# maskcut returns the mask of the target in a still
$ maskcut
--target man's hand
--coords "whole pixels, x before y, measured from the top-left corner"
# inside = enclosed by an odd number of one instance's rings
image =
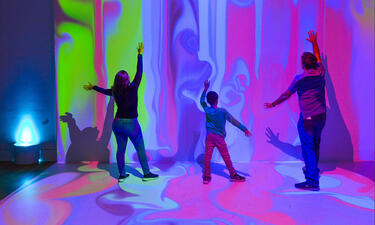
[[[313,44],[317,44],[317,32],[311,31],[308,32],[309,38],[307,38],[305,39]]]
[[[275,106],[271,103],[264,103],[264,108],[267,109],[273,108]]]
[[[321,62],[320,52],[317,41],[317,32],[311,31],[308,32],[309,38],[305,39],[310,42],[311,42],[313,46],[313,50],[314,54],[317,59],[317,62]]]
[[[88,91],[92,90],[94,86],[92,83],[88,82],[88,84],[87,85],[83,85],[83,88]]]
[[[144,46],[142,42],[139,42],[138,45],[137,49],[138,53],[138,54],[142,55],[144,50]]]
[[[250,131],[246,129],[244,132],[245,132],[245,136],[247,137],[251,137],[252,135]]]
[[[207,91],[209,87],[210,83],[207,79],[204,83],[204,90]]]

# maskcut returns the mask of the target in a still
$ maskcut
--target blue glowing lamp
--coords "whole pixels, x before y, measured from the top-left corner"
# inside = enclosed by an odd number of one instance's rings
[[[16,142],[14,145],[15,149],[14,154],[15,152],[15,164],[35,164],[39,162],[40,152],[41,149],[39,141],[39,136],[35,125],[31,117],[32,116],[24,116],[21,120],[16,132]]]
[[[39,143],[39,136],[37,132],[37,130],[33,121],[31,117],[29,116],[24,116],[21,120],[21,121],[16,132],[16,138],[15,136],[16,141],[15,145],[18,146],[25,146],[38,145]]]

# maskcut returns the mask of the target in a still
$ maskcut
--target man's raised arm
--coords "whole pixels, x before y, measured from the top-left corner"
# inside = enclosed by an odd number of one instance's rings
[[[321,63],[320,51],[318,46],[317,39],[317,32],[311,31],[308,32],[309,38],[305,39],[308,41],[312,43],[313,47],[313,52],[316,58],[317,58],[317,62],[320,63]]]

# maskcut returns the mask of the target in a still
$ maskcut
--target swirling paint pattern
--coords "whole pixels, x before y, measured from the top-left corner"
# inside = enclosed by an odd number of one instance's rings
[[[246,125],[255,135],[249,140],[239,131],[228,125],[227,141],[234,162],[249,162],[253,160],[285,161],[296,160],[292,155],[285,154],[286,150],[279,151],[268,143],[264,132],[267,126],[281,134],[280,139],[294,146],[300,145],[296,127],[299,111],[296,96],[273,111],[264,111],[262,103],[276,99],[289,85],[295,74],[301,72],[300,57],[303,51],[312,51],[310,44],[305,40],[308,30],[317,30],[318,39],[327,69],[327,97],[329,106],[326,125],[322,141],[322,160],[374,160],[374,148],[372,138],[374,134],[374,61],[374,1],[327,1],[319,0],[269,1],[136,1],[114,0],[56,0],[56,62],[58,97],[58,115],[72,111],[79,126],[97,126],[99,133],[103,132],[107,98],[103,96],[85,92],[81,87],[84,83],[91,81],[105,87],[110,87],[116,71],[124,68],[134,75],[136,65],[135,48],[138,41],[143,41],[145,45],[144,60],[144,76],[139,93],[139,117],[150,158],[154,161],[164,161],[195,160],[204,150],[205,129],[204,124],[205,117],[198,102],[204,80],[210,79],[213,90],[219,93],[219,105],[225,108]],[[59,161],[64,162],[66,152],[70,143],[66,126],[60,122],[58,127]],[[115,159],[115,145],[113,137],[110,143],[111,161]],[[127,161],[135,160],[134,148],[129,146]],[[214,153],[213,161],[221,161],[219,155]]]
[[[302,191],[292,188],[294,183],[303,179],[301,171],[302,163],[285,163],[255,162],[251,164],[235,164],[239,171],[247,176],[247,181],[243,183],[230,183],[223,164],[214,164],[212,182],[207,185],[202,184],[201,165],[194,163],[177,163],[162,172],[157,166],[150,169],[161,175],[157,180],[146,182],[141,181],[139,169],[130,171],[131,175],[122,183],[117,184],[117,180],[111,176],[115,168],[91,163],[86,164],[54,165],[43,174],[7,197],[0,202],[0,223],[12,225],[17,224],[34,224],[38,225],[51,224],[161,224],[264,224],[373,224],[375,208],[374,201],[374,181],[365,176],[371,175],[371,171],[363,174],[364,170],[359,170],[362,174],[345,168],[345,164],[335,168],[333,164],[327,164],[321,176],[321,192]],[[351,165],[355,168],[361,165]]]

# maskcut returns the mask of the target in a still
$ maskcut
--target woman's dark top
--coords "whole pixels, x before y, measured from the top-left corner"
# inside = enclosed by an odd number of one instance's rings
[[[138,88],[140,84],[142,76],[143,70],[142,59],[142,55],[139,54],[138,56],[137,71],[133,81],[132,81],[128,87],[123,89],[119,95],[115,95],[114,97],[117,107],[116,118],[127,118],[131,119],[139,117],[138,116],[137,108],[138,104]],[[111,96],[114,95],[112,89],[103,89],[95,85],[93,89],[103,94]]]

